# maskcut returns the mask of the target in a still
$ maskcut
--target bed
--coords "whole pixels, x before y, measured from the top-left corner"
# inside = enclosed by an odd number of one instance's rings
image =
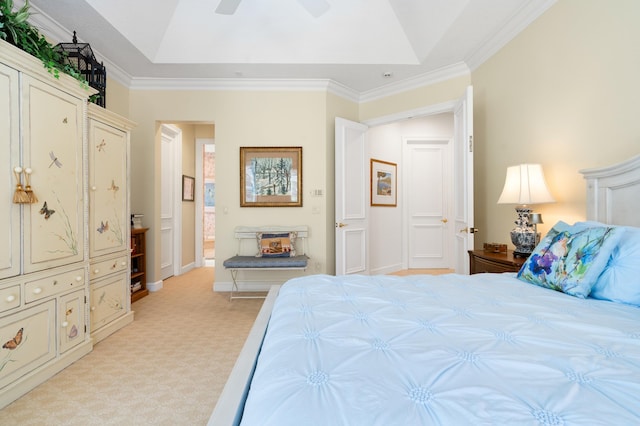
[[[587,182],[587,221],[575,224],[558,223],[551,229],[518,274],[383,276],[340,276],[316,275],[297,278],[271,290],[210,419],[210,425],[445,425],[474,424],[589,425],[640,424],[640,261],[640,218],[637,214],[640,197],[640,156],[615,166],[581,171]]]

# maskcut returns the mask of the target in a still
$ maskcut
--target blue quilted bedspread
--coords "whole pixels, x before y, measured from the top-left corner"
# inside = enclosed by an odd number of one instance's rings
[[[260,355],[243,414],[242,425],[625,425],[640,424],[640,308],[595,299],[581,299],[519,281],[511,274],[481,274],[469,276],[454,275],[397,277],[389,276],[308,276],[290,280],[281,288]]]

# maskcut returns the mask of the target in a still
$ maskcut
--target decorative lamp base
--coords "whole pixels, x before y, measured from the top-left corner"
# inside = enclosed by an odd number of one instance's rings
[[[515,221],[516,227],[510,232],[511,240],[515,247],[514,256],[521,257],[528,257],[533,251],[539,240],[540,236],[536,231],[535,225],[529,223],[529,214],[531,213],[531,209],[525,206],[517,206],[516,211],[519,218]]]

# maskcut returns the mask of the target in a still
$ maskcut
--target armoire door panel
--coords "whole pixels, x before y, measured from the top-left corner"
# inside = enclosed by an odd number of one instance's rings
[[[17,183],[16,176],[22,179],[22,174],[14,174],[14,168],[21,165],[19,157],[19,97],[18,72],[14,69],[0,64],[0,141],[0,170],[2,174],[0,181],[0,197],[3,201],[0,205],[0,233],[3,237],[3,242],[0,246],[0,278],[12,277],[20,274],[20,205],[12,202]]]
[[[25,204],[24,263],[24,272],[32,272],[84,260],[83,157],[82,153],[83,127],[83,101],[60,90],[28,76],[23,76],[22,112],[23,124],[23,165],[32,169],[31,183],[38,202],[33,204]]]
[[[130,225],[127,208],[127,134],[120,130],[90,119],[89,135],[89,194],[90,198],[89,223],[90,258],[125,250],[128,246],[126,230]]]

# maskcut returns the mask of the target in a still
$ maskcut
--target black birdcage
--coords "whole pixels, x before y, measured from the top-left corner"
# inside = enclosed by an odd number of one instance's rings
[[[73,36],[72,43],[60,43],[56,45],[56,49],[64,53],[66,62],[76,68],[87,81],[90,86],[98,91],[98,96],[92,101],[100,106],[105,107],[106,103],[106,70],[105,66],[97,61],[89,44],[87,43],[78,43],[75,30]]]

